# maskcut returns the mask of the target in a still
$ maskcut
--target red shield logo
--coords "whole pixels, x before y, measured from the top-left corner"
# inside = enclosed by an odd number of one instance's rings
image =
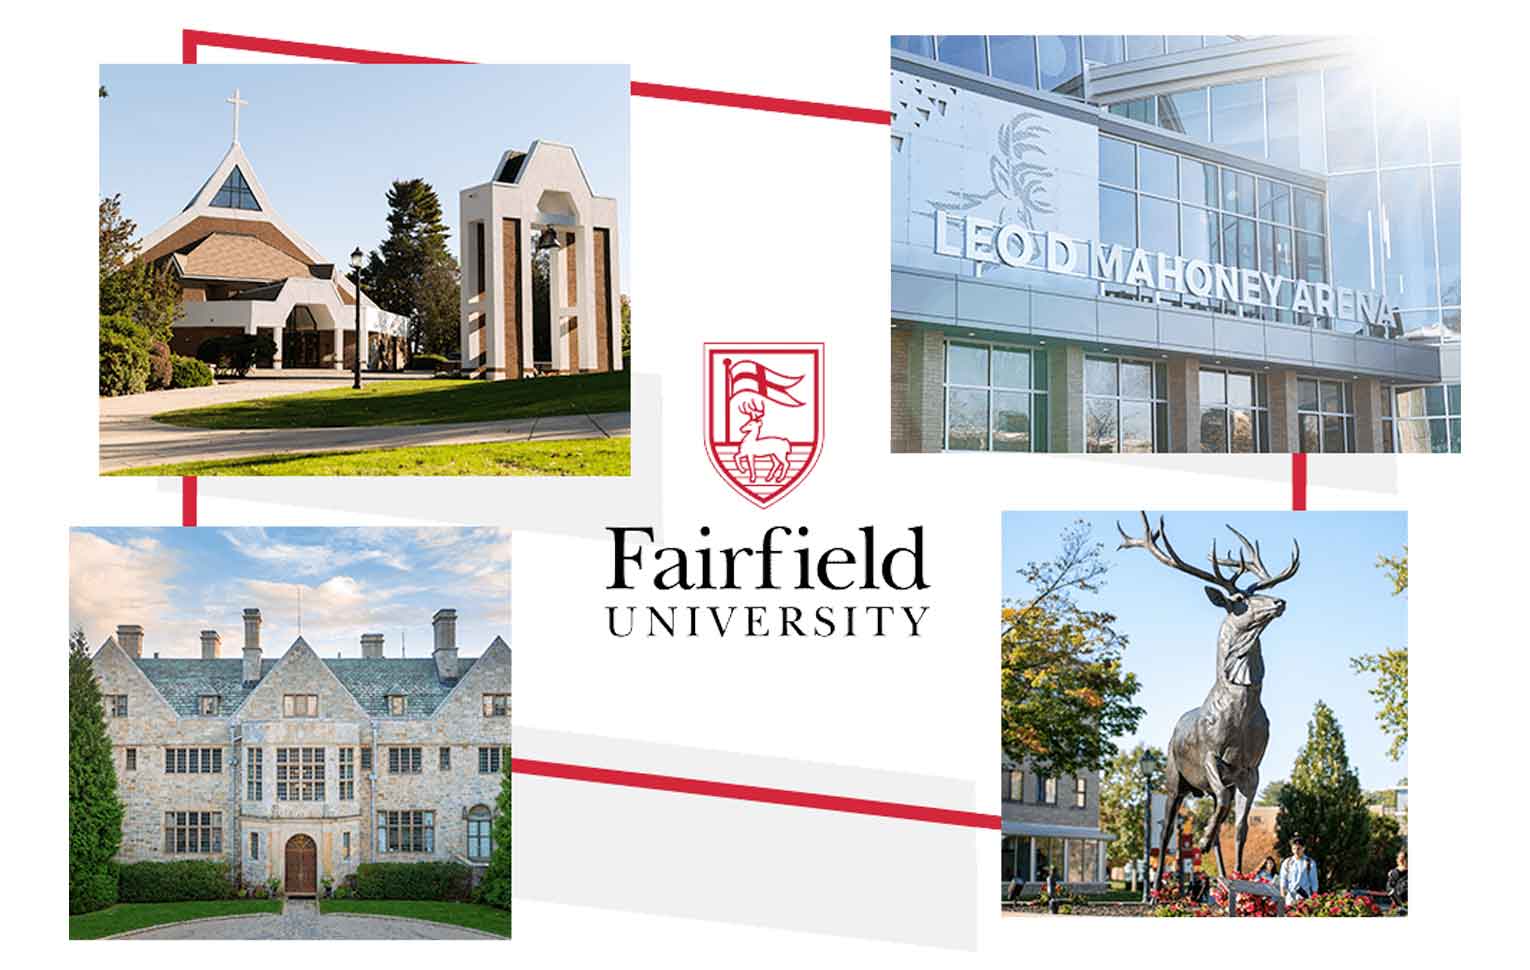
[[[816,464],[823,440],[823,343],[761,343],[739,344],[706,343],[703,348],[706,377],[706,445],[711,464],[733,489],[761,508],[767,508],[785,496],[803,480]]]

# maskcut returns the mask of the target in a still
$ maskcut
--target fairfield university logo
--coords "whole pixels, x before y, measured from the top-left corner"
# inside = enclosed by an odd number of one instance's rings
[[[796,487],[816,465],[823,439],[823,343],[779,343],[733,344],[708,343],[703,346],[706,375],[706,446],[712,465],[734,490],[761,508],[769,507]]]

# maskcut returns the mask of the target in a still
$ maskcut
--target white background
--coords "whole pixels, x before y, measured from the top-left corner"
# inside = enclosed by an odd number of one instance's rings
[[[1502,942],[1520,863],[1512,837],[1522,799],[1524,440],[1523,159],[1518,36],[1461,4],[1423,9],[1287,1],[1275,8],[1098,3],[1083,9],[886,3],[864,10],[782,2],[754,8],[589,2],[581,5],[165,4],[93,9],[32,5],[10,12],[5,82],[6,423],[10,472],[5,566],[7,929],[32,959],[101,960],[64,940],[65,746],[62,695],[68,525],[172,525],[180,519],[178,486],[96,479],[95,316],[88,233],[97,197],[97,63],[179,60],[181,27],[476,60],[631,62],[633,79],[878,108],[886,101],[889,32],[1343,32],[1411,30],[1382,42],[1419,71],[1469,78],[1464,254],[1470,283],[1464,457],[1312,458],[1310,507],[1410,510],[1415,739],[1409,753],[1415,913],[1409,920],[1356,924],[998,919],[997,834],[971,833],[974,886],[944,887],[891,824],[882,829],[887,856],[915,863],[840,876],[861,894],[951,893],[975,897],[975,953],[522,899],[515,912],[516,938],[497,958],[533,967],[650,958],[674,965],[874,962],[883,967],[1194,959],[1439,962],[1465,941]],[[995,628],[1001,508],[1287,508],[1288,457],[1101,460],[1084,456],[888,456],[887,130],[881,126],[635,99],[632,105],[634,482],[202,482],[202,524],[349,525],[449,521],[513,526],[517,727],[816,763],[972,783],[972,803],[946,806],[997,813]],[[821,538],[870,522],[886,533],[924,524],[933,610],[920,641],[611,642],[602,634],[608,524],[651,524],[687,543],[708,523],[719,540],[749,541],[772,524],[807,525]],[[811,479],[768,514],[751,509],[715,476],[702,453],[701,342],[745,339],[827,341],[828,426],[825,452]],[[533,799],[566,799],[610,865],[600,876],[640,896],[646,872],[624,846],[654,837],[621,812],[588,813],[598,787],[540,780]],[[782,831],[818,838],[795,817],[777,831],[754,815],[736,821],[719,867],[745,881]],[[133,947],[110,956],[121,967],[166,957]],[[568,830],[531,831],[523,815],[517,841],[569,839]],[[536,888],[517,855],[517,894],[529,898]],[[678,864],[695,864],[678,838],[666,848]],[[728,894],[725,880],[696,891]]]

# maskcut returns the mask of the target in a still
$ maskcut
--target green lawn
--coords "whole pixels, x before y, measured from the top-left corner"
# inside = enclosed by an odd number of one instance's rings
[[[473,903],[415,900],[394,900],[322,899],[320,903],[320,913],[354,913],[370,915],[405,917],[456,925],[500,935],[508,938],[511,934],[511,915],[508,911]]]
[[[276,454],[129,468],[110,473],[129,476],[216,476],[221,475],[296,476],[466,475],[475,476],[626,476],[630,474],[630,438],[463,444],[301,454]]]
[[[375,380],[356,391],[348,387],[271,397],[200,408],[167,411],[153,416],[158,421],[182,427],[223,430],[419,425],[558,416],[630,410],[630,372],[625,371],[504,381],[482,381],[451,379],[419,380]]]
[[[97,912],[69,917],[69,939],[94,939],[153,926],[211,917],[281,912],[281,900],[238,899],[228,900],[157,903],[118,904]]]

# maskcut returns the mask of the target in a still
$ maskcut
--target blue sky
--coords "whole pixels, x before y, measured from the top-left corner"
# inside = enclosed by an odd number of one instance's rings
[[[357,245],[370,252],[386,234],[386,191],[393,180],[420,177],[436,187],[452,236],[449,248],[461,259],[457,235],[459,190],[489,181],[503,150],[524,150],[537,138],[574,145],[595,193],[619,199],[622,292],[626,292],[629,257],[629,71],[625,65],[102,65],[100,77],[110,96],[101,100],[101,194],[121,194],[125,212],[145,235],[181,211],[214,169],[231,142],[232,108],[226,102],[237,86],[248,105],[240,109],[240,142],[281,218],[328,259],[342,265]]]
[[[438,608],[456,608],[458,646],[463,656],[479,656],[496,635],[510,642],[510,540],[508,531],[488,528],[459,529],[345,528],[227,529],[203,528],[83,528],[70,532],[70,627],[83,626],[92,652],[121,624],[136,623],[144,627],[144,654],[171,657],[199,657],[201,629],[216,629],[222,636],[222,657],[237,657],[243,641],[242,610],[249,606],[262,610],[262,645],[268,658],[282,655],[299,634],[299,602],[302,636],[322,657],[359,656],[362,633],[384,633],[386,656],[429,656],[432,644],[432,617]]]
[[[1276,589],[1288,604],[1286,613],[1269,625],[1262,638],[1266,672],[1262,700],[1271,721],[1271,737],[1261,771],[1263,781],[1288,777],[1315,702],[1320,699],[1333,708],[1344,730],[1349,757],[1366,788],[1385,787],[1408,775],[1406,756],[1394,763],[1385,755],[1389,742],[1374,722],[1375,703],[1366,691],[1371,680],[1350,671],[1349,657],[1407,643],[1406,594],[1394,598],[1387,575],[1374,566],[1378,554],[1399,555],[1408,538],[1404,513],[1201,513],[1164,512],[1168,536],[1185,561],[1203,566],[1213,538],[1221,549],[1238,542],[1225,527],[1229,522],[1261,546],[1266,567],[1277,572],[1288,562],[1293,537],[1301,543],[1302,563],[1297,575]],[[1094,539],[1104,542],[1112,568],[1100,593],[1080,595],[1080,606],[1116,613],[1116,629],[1130,637],[1124,663],[1143,683],[1136,702],[1147,710],[1136,736],[1117,740],[1125,748],[1142,741],[1164,748],[1181,713],[1200,704],[1213,681],[1216,637],[1224,612],[1207,601],[1201,582],[1158,563],[1145,549],[1118,550],[1117,520],[1133,536],[1142,533],[1139,513],[1006,513],[1003,518],[1003,592],[1006,599],[1022,597],[1028,590],[1016,571],[1027,562],[1057,555],[1061,530],[1079,517],[1090,523]]]

